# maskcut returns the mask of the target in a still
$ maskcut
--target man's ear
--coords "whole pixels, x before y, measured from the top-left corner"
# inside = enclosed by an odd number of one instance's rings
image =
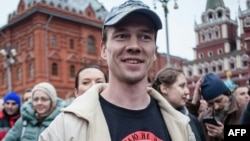
[[[101,42],[101,57],[106,60],[107,55],[106,52],[106,46],[104,42],[102,40]]]

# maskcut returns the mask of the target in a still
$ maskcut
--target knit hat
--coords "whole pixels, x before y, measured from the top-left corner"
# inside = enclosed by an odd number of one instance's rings
[[[214,98],[219,96],[229,90],[229,89],[224,83],[217,75],[212,73],[209,73],[205,75],[202,82],[201,87],[201,93],[204,99],[208,101],[214,99]]]
[[[56,105],[57,97],[57,93],[55,88],[51,83],[45,82],[40,82],[42,83],[38,83],[37,86],[36,84],[32,90],[32,100],[34,96],[34,92],[40,90],[38,91],[43,91],[45,93],[51,98],[52,102],[52,107],[55,107]]]
[[[18,105],[20,108],[21,104],[21,96],[20,98],[19,94],[15,93],[17,92],[11,91],[7,93],[4,98],[4,105],[8,100],[12,100],[15,101]]]

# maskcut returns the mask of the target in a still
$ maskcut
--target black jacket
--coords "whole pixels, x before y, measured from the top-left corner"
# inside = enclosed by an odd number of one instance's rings
[[[246,108],[243,113],[242,118],[240,122],[241,124],[246,125],[250,125],[250,102],[249,102]]]
[[[204,131],[202,127],[200,122],[197,117],[191,114],[186,107],[180,107],[182,108],[177,108],[177,110],[184,114],[185,115],[186,115],[190,118],[190,122],[189,123],[194,134],[196,139],[196,141],[206,141]]]

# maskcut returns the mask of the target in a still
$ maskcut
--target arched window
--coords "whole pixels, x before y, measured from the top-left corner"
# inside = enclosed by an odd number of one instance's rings
[[[203,74],[203,66],[204,65],[200,64],[198,66],[198,74],[201,75]]]
[[[18,41],[16,44],[16,48],[15,46],[17,53],[21,53],[22,49],[21,46],[21,42]]]
[[[215,31],[215,37],[218,38],[219,34],[219,32],[217,31]]]
[[[69,74],[70,78],[74,78],[75,76],[75,66],[71,65],[69,68]]]
[[[193,74],[192,70],[192,66],[189,66],[187,72],[189,77],[191,77]]]
[[[58,76],[58,65],[56,63],[52,63],[52,76]]]
[[[2,84],[3,84],[7,85],[8,81],[7,83],[7,73],[5,72],[3,73],[2,74]]]
[[[190,78],[193,74],[192,75],[192,70],[188,70],[188,75]]]
[[[221,10],[220,9],[217,13],[217,17],[220,18],[221,18],[223,14]]]
[[[88,53],[95,53],[96,51],[96,47],[94,38],[91,36],[88,37],[88,42],[87,49]]]
[[[229,69],[233,70],[233,68],[234,70],[236,66],[235,65],[235,58],[231,57],[229,61]]]
[[[222,64],[218,64],[218,70],[221,72],[223,69]]]
[[[211,66],[212,72],[216,72],[217,71],[216,66],[216,62],[214,60],[211,64]]]
[[[69,48],[72,50],[74,50],[74,40],[72,39],[70,39],[69,44]]]
[[[245,24],[245,27],[249,27],[250,25],[250,17],[246,17],[245,19],[245,23],[244,21]]]
[[[213,38],[216,39],[220,38],[220,28],[217,26],[213,28]]]
[[[21,68],[18,68],[17,71],[17,80],[20,81],[22,80],[22,72]]]
[[[33,38],[31,37],[29,37],[29,48],[33,48]]]
[[[203,72],[202,68],[199,68],[198,70],[200,76],[201,74],[202,76]]]
[[[57,40],[55,35],[54,34],[51,38],[51,44],[52,46],[56,46],[57,44]]]
[[[209,71],[209,63],[207,62],[205,62],[204,67],[204,73],[208,73]]]
[[[199,32],[200,38],[200,42],[205,42],[206,40],[206,32],[207,31],[203,30]]]
[[[204,72],[207,73],[208,73],[208,68],[204,68]]]
[[[211,41],[212,37],[212,34],[210,33],[208,33],[209,38]]]
[[[217,65],[218,69],[218,71],[221,72],[223,71],[223,61],[221,59],[218,63],[218,67]]]
[[[217,54],[220,55],[223,53],[222,49],[220,47],[217,51]]]
[[[208,52],[208,57],[212,57],[213,56],[213,52],[211,51]]]
[[[205,58],[204,57],[203,53],[200,53],[199,55],[199,59]]]
[[[212,21],[213,19],[213,13],[211,11],[209,14],[208,12],[208,17],[209,21]]]
[[[241,57],[242,67],[248,67],[248,62],[249,56],[245,54]]]
[[[29,78],[34,78],[34,66],[35,65],[31,64],[29,66]]]
[[[203,33],[202,37],[202,41],[205,41],[205,35]]]

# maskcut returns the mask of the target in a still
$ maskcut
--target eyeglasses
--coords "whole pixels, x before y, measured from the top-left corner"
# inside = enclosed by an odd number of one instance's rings
[[[46,102],[50,100],[51,99],[42,97],[40,98],[35,98],[34,97],[33,102],[38,102],[40,100],[42,102]]]

